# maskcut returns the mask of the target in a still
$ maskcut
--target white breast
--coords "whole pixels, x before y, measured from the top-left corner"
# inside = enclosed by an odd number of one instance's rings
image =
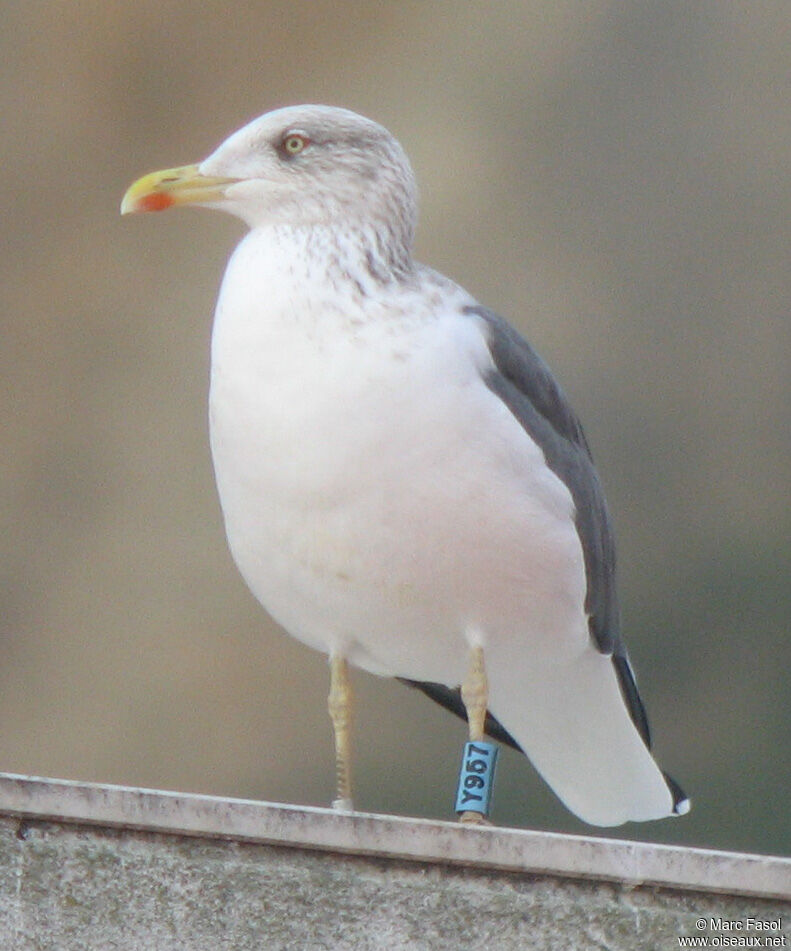
[[[218,486],[231,550],[245,579],[260,601],[294,636],[325,652],[342,644],[352,661],[375,672],[448,682],[460,682],[469,632],[495,640],[536,635],[535,651],[579,651],[587,636],[583,615],[584,573],[569,490],[547,467],[541,452],[481,379],[488,353],[479,327],[458,308],[470,300],[461,292],[439,313],[428,310],[416,293],[411,307],[355,300],[309,269],[278,235],[254,230],[240,246],[229,265],[219,300],[212,344],[211,439]]]

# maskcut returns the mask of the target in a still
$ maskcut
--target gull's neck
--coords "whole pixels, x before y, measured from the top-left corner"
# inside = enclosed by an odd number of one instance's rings
[[[417,279],[419,270],[407,248],[378,233],[374,227],[366,229],[341,225],[321,225],[304,228],[281,224],[253,227],[234,251],[224,277],[217,308],[215,330],[224,325],[223,334],[231,333],[241,346],[244,339],[253,347],[263,346],[293,335],[307,335],[316,343],[340,331],[355,334],[365,326],[392,318],[390,303],[410,289]]]
[[[259,226],[251,230],[234,252],[224,282],[224,291],[230,283],[237,285],[259,285],[260,291],[275,303],[278,296],[287,295],[290,300],[308,305],[311,298],[325,306],[333,297],[362,304],[384,297],[411,283],[417,269],[409,248],[372,226],[363,228],[334,223],[307,227],[297,227],[279,224]]]
[[[313,225],[308,228],[275,226],[272,230],[271,239],[296,254],[314,270],[321,268],[327,280],[334,284],[345,282],[356,285],[360,293],[375,293],[376,289],[402,282],[410,276],[414,268],[410,247],[393,231],[370,222],[362,225],[345,222],[335,222],[325,225]]]

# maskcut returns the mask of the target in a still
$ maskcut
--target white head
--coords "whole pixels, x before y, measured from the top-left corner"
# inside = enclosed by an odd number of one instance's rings
[[[391,258],[393,263],[409,261],[417,213],[417,188],[407,156],[395,138],[379,124],[345,109],[316,105],[281,108],[261,116],[234,133],[200,164],[149,174],[130,187],[122,204],[122,212],[163,209],[178,204],[200,204],[232,213],[253,228],[271,225],[310,229],[326,225],[343,228],[347,233],[358,231],[379,246],[379,256]]]

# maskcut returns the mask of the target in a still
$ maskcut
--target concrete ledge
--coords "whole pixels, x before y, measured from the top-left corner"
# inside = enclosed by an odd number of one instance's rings
[[[147,790],[0,774],[0,947],[18,949],[169,949],[384,948],[562,948],[652,949],[678,947],[681,935],[709,934],[718,919],[781,921],[774,934],[782,937],[782,918],[791,914],[791,859],[490,827],[462,827],[457,824]],[[695,921],[702,918],[708,927],[696,930]]]
[[[213,838],[222,838],[431,863],[474,866],[479,869],[537,873],[618,882],[629,886],[652,885],[744,896],[791,899],[791,859],[496,827],[468,827],[454,823],[360,813],[342,814],[329,809],[280,805],[254,801],[0,774],[0,814],[21,816]]]

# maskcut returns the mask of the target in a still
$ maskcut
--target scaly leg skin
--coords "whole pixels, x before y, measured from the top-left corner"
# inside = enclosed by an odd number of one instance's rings
[[[473,742],[484,741],[484,729],[488,700],[488,683],[485,668],[483,648],[477,645],[471,649],[470,662],[467,675],[461,690],[463,702],[467,712],[469,727],[469,740]],[[486,825],[490,824],[481,813],[470,811],[460,813],[459,821],[466,824]]]
[[[351,771],[351,720],[352,694],[347,661],[342,655],[332,654],[330,658],[330,690],[328,700],[328,710],[333,724],[336,762],[336,798],[332,804],[333,808],[340,811],[353,811]]]

